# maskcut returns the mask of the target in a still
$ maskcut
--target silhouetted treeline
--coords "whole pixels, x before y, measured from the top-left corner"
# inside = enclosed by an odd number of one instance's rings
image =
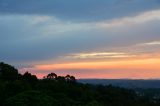
[[[102,85],[94,85],[77,83],[75,77],[70,75],[63,76],[59,76],[54,73],[51,73],[47,75],[42,79],[37,79],[37,77],[28,72],[24,73],[23,75],[19,73],[18,74],[18,70],[14,68],[14,67],[4,63],[0,63],[0,106],[160,106],[160,103],[159,99],[153,98],[149,98],[146,96],[140,95],[138,94],[134,91],[133,90],[116,87],[114,87],[111,85],[104,86]]]

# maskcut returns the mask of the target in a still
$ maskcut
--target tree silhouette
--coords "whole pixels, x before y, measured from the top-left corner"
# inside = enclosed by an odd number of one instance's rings
[[[66,75],[65,78],[66,81],[69,82],[76,82],[76,80],[74,76]]]
[[[63,76],[58,76],[56,79],[57,81],[62,82],[66,82],[65,77]]]
[[[53,79],[52,80],[57,78],[57,75],[55,73],[51,73],[47,75],[47,79],[51,79],[49,80]]]
[[[18,70],[13,67],[13,66],[6,64],[2,62],[0,62],[0,77],[1,79],[10,80],[16,80],[18,77]]]
[[[26,72],[25,72],[22,77],[23,80],[33,83],[33,82],[38,81],[37,77],[36,76],[31,74],[32,73]]]
[[[70,80],[70,75],[66,75],[65,78],[68,83]]]

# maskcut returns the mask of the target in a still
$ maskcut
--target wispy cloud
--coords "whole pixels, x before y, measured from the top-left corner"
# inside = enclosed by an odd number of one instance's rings
[[[151,42],[140,44],[138,45],[145,46],[151,46],[160,45],[160,41],[155,41]]]
[[[132,16],[128,16],[116,19],[105,20],[93,22],[77,22],[67,21],[61,20],[53,16],[34,16],[32,21],[31,22],[38,25],[42,23],[47,23],[43,25],[42,33],[45,35],[49,35],[65,33],[80,31],[88,31],[97,30],[103,28],[111,28],[131,26],[133,25],[133,26],[141,24],[143,24],[147,23],[151,21],[160,21],[160,10],[151,10],[153,11],[149,11]]]
[[[96,24],[99,26],[106,27],[113,27],[127,25],[141,24],[147,22],[152,21],[156,21],[160,20],[160,10],[151,10],[153,11],[149,11],[142,13],[141,13],[135,16],[125,17],[117,19],[115,19],[113,20],[100,23]]]
[[[131,55],[127,53],[119,52],[96,52],[92,53],[83,53],[73,54],[66,56],[65,57],[65,58],[74,59],[98,59],[113,58],[123,58],[130,57],[134,57],[134,55]]]

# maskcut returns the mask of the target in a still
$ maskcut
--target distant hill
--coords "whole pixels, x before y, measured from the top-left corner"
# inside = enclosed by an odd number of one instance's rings
[[[160,80],[138,80],[122,79],[79,79],[78,81],[82,83],[94,84],[97,85],[97,84],[108,85],[110,84],[116,86],[127,88],[148,88],[146,89],[151,88],[160,88]]]

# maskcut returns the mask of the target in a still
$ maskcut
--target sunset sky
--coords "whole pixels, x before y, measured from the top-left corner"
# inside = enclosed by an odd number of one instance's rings
[[[51,72],[55,72],[59,75],[64,75],[69,74],[73,75],[77,78],[93,78],[126,79],[160,79],[160,0],[0,0],[0,60],[15,66],[21,73],[28,71],[36,75],[40,78]]]

